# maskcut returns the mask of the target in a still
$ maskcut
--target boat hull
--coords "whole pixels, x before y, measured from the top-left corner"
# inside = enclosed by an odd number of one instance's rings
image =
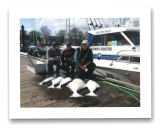
[[[102,78],[103,75],[109,78],[114,79],[120,81],[121,81],[132,84],[140,86],[140,72],[131,71],[119,69],[117,69],[106,67],[98,67],[97,65],[96,70],[98,71],[94,71],[94,74],[98,76],[101,76]],[[99,72],[101,73],[98,73]]]

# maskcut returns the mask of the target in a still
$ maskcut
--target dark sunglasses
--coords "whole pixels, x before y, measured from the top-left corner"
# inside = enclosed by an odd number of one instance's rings
[[[56,47],[56,45],[53,45],[53,47]]]

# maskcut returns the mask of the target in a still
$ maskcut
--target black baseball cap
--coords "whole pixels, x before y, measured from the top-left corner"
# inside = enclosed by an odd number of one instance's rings
[[[68,42],[67,41],[66,46],[71,46],[71,44],[72,43]]]
[[[56,42],[52,42],[52,46],[57,46]]]

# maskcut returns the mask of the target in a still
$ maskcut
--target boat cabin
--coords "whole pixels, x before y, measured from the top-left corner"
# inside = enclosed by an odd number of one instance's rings
[[[89,33],[88,36],[89,46],[92,50],[94,55],[94,58],[97,58],[97,55],[100,54],[106,57],[102,57],[108,59],[113,59],[114,57],[119,51],[124,50],[132,50],[132,48],[140,49],[140,28],[138,27],[134,27],[128,26],[126,27],[121,27],[105,28],[91,31],[87,32]]]

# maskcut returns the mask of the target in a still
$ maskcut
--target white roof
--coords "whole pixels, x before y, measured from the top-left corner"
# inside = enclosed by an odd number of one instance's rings
[[[130,31],[140,31],[140,27],[114,27],[112,28],[104,28],[96,30],[89,31],[87,32],[94,35],[107,34],[117,32]]]
[[[31,48],[36,47],[38,47],[33,45],[28,47],[30,48],[33,47]]]

